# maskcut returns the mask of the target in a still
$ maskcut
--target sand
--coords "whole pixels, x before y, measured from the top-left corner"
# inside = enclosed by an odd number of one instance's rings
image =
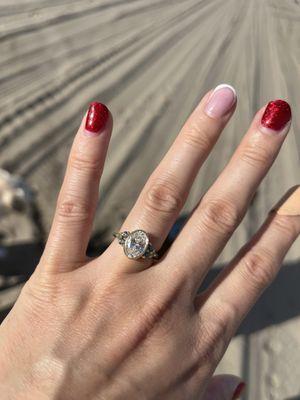
[[[299,77],[300,7],[298,0],[101,0],[90,1],[52,0],[1,0],[0,9],[0,167],[22,176],[37,193],[35,202],[40,214],[42,230],[47,234],[50,224],[70,145],[76,128],[90,101],[97,100],[107,103],[114,117],[114,132],[100,191],[101,197],[94,228],[97,240],[109,242],[112,231],[119,227],[148,176],[164,154],[188,115],[205,92],[220,83],[227,82],[237,89],[239,100],[235,115],[197,178],[185,209],[187,213],[221,171],[246,130],[254,113],[270,99],[283,98],[291,102],[294,112],[292,129],[271,171],[260,187],[245,219],[220,258],[212,274],[227,262],[244,242],[251,237],[272,206],[289,187],[299,182],[300,120],[300,81]],[[249,382],[248,399],[290,399],[300,395],[300,388],[295,368],[300,362],[299,342],[300,312],[300,295],[295,284],[299,279],[300,241],[291,250],[286,260],[286,267],[234,340],[220,367],[221,371],[240,374]],[[8,233],[11,242],[29,242],[27,229]],[[11,303],[15,297],[1,292],[0,303]],[[40,240],[36,231],[30,236],[34,242]],[[32,222],[28,217],[28,229],[32,231]],[[16,284],[10,286],[17,294]]]

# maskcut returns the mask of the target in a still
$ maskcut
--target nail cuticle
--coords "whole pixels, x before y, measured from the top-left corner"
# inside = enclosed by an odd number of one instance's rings
[[[291,121],[290,121],[286,123],[281,130],[276,130],[263,126],[260,122],[259,127],[259,132],[260,132],[265,135],[268,135],[272,137],[276,136],[279,137],[285,137],[285,136],[289,130],[291,123]]]

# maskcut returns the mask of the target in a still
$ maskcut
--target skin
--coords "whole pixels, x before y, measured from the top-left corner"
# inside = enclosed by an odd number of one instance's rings
[[[111,115],[105,130],[98,136],[86,135],[84,129],[85,116],[73,143],[65,177],[58,199],[53,223],[45,250],[37,269],[24,287],[16,304],[0,327],[0,391],[6,400],[46,400],[161,399],[184,400],[231,399],[241,379],[230,376],[211,377],[243,318],[276,275],[286,253],[300,232],[300,216],[270,214],[258,233],[239,253],[207,291],[197,294],[199,285],[242,219],[257,188],[276,157],[287,133],[289,125],[280,132],[266,131],[259,126],[264,107],[256,115],[247,133],[223,172],[199,203],[168,253],[153,266],[148,260],[128,260],[116,240],[99,258],[88,261],[85,254],[98,197],[98,186],[103,168],[112,127]],[[209,117],[204,110],[210,94],[208,93],[191,115],[163,160],[150,177],[121,230],[143,229],[149,233],[156,249],[160,248],[183,205],[196,175],[235,109],[235,104],[225,116],[218,118]]]

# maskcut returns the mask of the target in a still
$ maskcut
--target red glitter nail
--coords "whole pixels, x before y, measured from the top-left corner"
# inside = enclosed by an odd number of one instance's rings
[[[243,382],[239,384],[236,389],[232,398],[232,400],[236,400],[240,397],[244,390],[246,385],[245,384],[244,382]]]
[[[269,102],[266,108],[260,123],[265,127],[274,130],[279,131],[290,121],[291,117],[291,109],[288,103],[282,100],[276,100]]]
[[[107,122],[109,115],[109,110],[104,104],[96,102],[94,102],[90,104],[86,119],[85,129],[90,132],[96,133],[100,133],[104,128]]]

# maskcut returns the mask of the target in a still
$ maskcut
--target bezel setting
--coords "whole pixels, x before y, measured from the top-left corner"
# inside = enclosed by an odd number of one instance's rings
[[[127,257],[135,260],[140,258],[144,256],[148,248],[149,244],[149,240],[148,236],[145,231],[139,229],[134,231],[130,233],[129,234],[125,240],[124,245],[124,252]]]

